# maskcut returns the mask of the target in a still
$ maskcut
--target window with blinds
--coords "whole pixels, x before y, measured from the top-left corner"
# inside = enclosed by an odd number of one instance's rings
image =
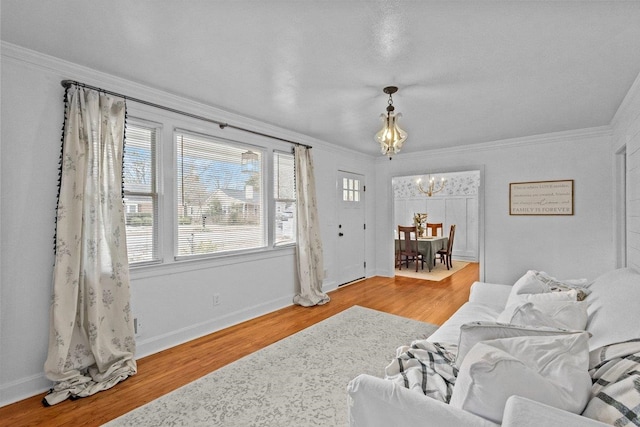
[[[291,244],[296,242],[296,203],[295,186],[294,155],[287,153],[275,152],[273,160],[274,178],[275,221],[275,231],[274,244],[278,245]]]
[[[123,166],[123,180],[126,226],[126,236],[129,264],[147,263],[159,261],[157,242],[158,226],[158,197],[156,187],[156,171],[155,164],[156,140],[158,131],[156,127],[146,125],[129,120],[126,127]]]
[[[176,171],[177,185],[177,257],[187,257],[261,248],[266,246],[266,231],[263,204],[263,150],[176,129],[175,138],[177,165]]]

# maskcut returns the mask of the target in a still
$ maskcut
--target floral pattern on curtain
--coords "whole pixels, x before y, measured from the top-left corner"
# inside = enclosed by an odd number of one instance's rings
[[[65,94],[65,118],[56,224],[55,258],[48,355],[44,367],[47,376],[55,385],[42,401],[46,405],[53,405],[68,398],[85,397],[109,388],[136,373],[134,330],[130,304],[129,277],[122,192],[122,166],[126,109],[124,99],[72,85]]]
[[[293,303],[303,306],[311,306],[324,304],[330,301],[329,296],[321,290],[324,276],[323,251],[319,224],[315,185],[314,169],[310,149],[302,146],[294,146],[294,153],[297,213],[297,253],[298,274],[300,286],[300,292],[294,296]]]

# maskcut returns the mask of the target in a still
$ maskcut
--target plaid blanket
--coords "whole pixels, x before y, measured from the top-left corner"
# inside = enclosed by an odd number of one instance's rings
[[[614,344],[597,349],[590,352],[590,374],[593,380],[591,399],[583,412],[584,416],[611,424],[618,427],[627,426],[640,426],[640,338],[630,341]]]
[[[399,347],[396,351],[396,357],[385,369],[385,378],[402,386],[443,402],[449,403],[458,371],[454,364],[456,345],[433,343],[423,340],[416,340],[409,346]]]

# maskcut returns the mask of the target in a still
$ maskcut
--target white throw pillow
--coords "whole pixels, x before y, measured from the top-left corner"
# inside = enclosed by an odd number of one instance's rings
[[[588,316],[587,331],[591,332],[593,336],[589,344],[592,350],[609,344],[626,341],[640,337],[640,273],[630,268],[623,268],[608,272],[597,278],[588,288],[593,292],[587,297],[588,305]]]
[[[587,279],[566,279],[560,280],[553,277],[544,272],[532,270],[529,270],[514,284],[508,298],[507,305],[514,305],[521,300],[521,296],[525,294],[541,294],[566,291],[575,290],[577,295],[582,299],[590,292],[585,287],[587,283]]]
[[[511,295],[524,294],[536,294],[541,293],[550,292],[549,286],[540,280],[538,278],[538,272],[534,270],[528,270],[521,278],[516,281],[512,288]]]
[[[514,325],[492,322],[472,322],[461,325],[460,329],[460,334],[458,346],[458,350],[455,362],[456,366],[460,368],[468,352],[478,343],[484,341],[505,338],[528,336],[549,336],[553,335],[578,334],[583,331],[572,331],[547,327],[539,327]]]
[[[452,406],[462,409],[499,424],[502,422],[505,403],[510,396],[515,395],[525,397],[564,410],[578,414],[582,412],[590,397],[591,379],[588,372],[588,334],[583,332],[578,334],[510,338],[487,341],[478,344],[469,352],[459,372],[450,402]]]
[[[568,291],[551,292],[534,294],[517,294],[510,296],[505,307],[511,307],[511,309],[526,302],[535,302],[533,303],[548,301],[578,301],[578,294],[576,290],[570,290]]]
[[[499,322],[519,325],[538,326],[544,326],[563,329],[578,330],[585,330],[587,322],[587,301],[582,301],[547,300],[547,301],[528,302],[515,306],[509,306],[501,313],[497,320]]]

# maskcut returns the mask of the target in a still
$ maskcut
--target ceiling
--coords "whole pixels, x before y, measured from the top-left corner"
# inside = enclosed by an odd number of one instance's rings
[[[640,1],[367,1],[271,0],[253,1],[13,0],[0,1],[2,40],[204,103],[372,155],[379,151],[373,137],[380,127],[379,115],[385,111],[388,97],[381,89],[393,84],[400,88],[393,98],[396,111],[403,114],[400,124],[409,135],[402,152],[409,152],[608,125],[640,71]]]

